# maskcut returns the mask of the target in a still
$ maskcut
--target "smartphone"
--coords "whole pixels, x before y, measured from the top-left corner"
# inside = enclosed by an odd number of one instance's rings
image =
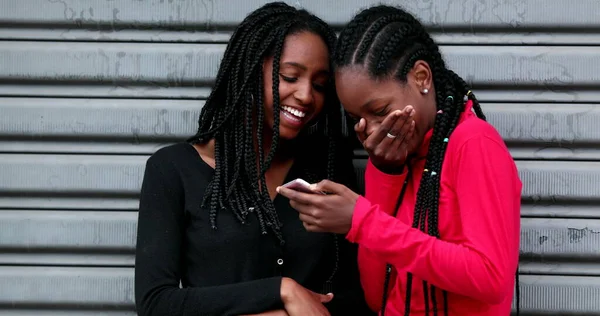
[[[291,181],[283,185],[283,187],[305,193],[312,194],[326,194],[323,192],[310,190],[310,184],[306,181],[302,179],[298,178],[296,179]]]

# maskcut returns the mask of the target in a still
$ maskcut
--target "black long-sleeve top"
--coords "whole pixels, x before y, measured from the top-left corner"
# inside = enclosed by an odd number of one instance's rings
[[[202,160],[195,149],[189,143],[179,143],[159,150],[148,159],[142,186],[139,213],[135,273],[135,297],[138,315],[234,315],[258,313],[283,308],[280,293],[281,277],[290,277],[305,287],[316,292],[321,292],[326,281],[332,273],[336,260],[333,234],[307,232],[298,217],[298,213],[289,204],[289,200],[279,195],[275,198],[274,203],[282,225],[282,233],[286,242],[283,248],[272,234],[262,235],[257,219],[250,216],[247,224],[241,224],[232,212],[218,211],[217,230],[212,230],[209,219],[209,210],[200,208],[204,192],[215,171]],[[369,313],[360,288],[356,263],[356,248],[345,240],[344,236],[336,236],[339,247],[338,271],[333,279],[334,299],[326,305],[333,315],[364,315]],[[294,164],[287,175],[286,182],[298,177],[302,177],[301,170]]]

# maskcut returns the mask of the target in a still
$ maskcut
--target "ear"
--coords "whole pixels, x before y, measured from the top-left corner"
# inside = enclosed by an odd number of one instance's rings
[[[411,70],[409,74],[413,79],[417,89],[423,94],[426,94],[430,91],[432,91],[433,84],[432,81],[432,72],[428,63],[422,60],[418,60],[415,64]]]

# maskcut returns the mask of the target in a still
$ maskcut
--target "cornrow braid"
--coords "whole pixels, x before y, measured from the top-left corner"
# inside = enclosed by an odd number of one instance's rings
[[[211,92],[199,116],[197,133],[187,140],[193,144],[205,144],[214,139],[215,161],[215,173],[204,194],[201,207],[208,207],[210,224],[213,229],[218,229],[218,211],[229,210],[243,225],[253,218],[258,220],[262,235],[272,233],[283,246],[284,241],[281,231],[281,224],[267,188],[265,175],[278,150],[279,138],[279,114],[281,110],[279,94],[279,65],[285,39],[290,35],[306,32],[315,34],[322,38],[329,50],[333,52],[336,39],[335,33],[325,22],[304,10],[298,10],[282,2],[275,2],[264,5],[248,15],[234,31],[225,51]],[[341,108],[332,80],[325,89],[326,101],[322,113],[313,121],[313,128],[303,130],[294,142],[299,144],[292,146],[298,150],[294,164],[298,164],[311,181],[317,181],[325,178],[337,181],[343,176],[335,163],[338,159],[335,146],[342,134],[341,124],[342,116]],[[263,92],[270,88],[273,96],[273,134],[270,140],[271,149],[266,153],[262,144],[269,141],[264,135],[265,113]],[[273,58],[272,86],[264,87],[262,65],[269,56]],[[322,143],[324,151],[312,151],[302,150]]]
[[[485,120],[480,104],[465,81],[452,71],[447,69],[438,47],[420,22],[409,13],[399,8],[383,5],[378,5],[365,10],[357,15],[340,34],[334,58],[336,69],[356,65],[364,67],[372,78],[381,79],[392,77],[402,82],[407,82],[407,76],[417,61],[421,60],[428,63],[432,71],[433,83],[436,93],[436,115],[429,147],[426,157],[424,170],[417,193],[412,227],[440,239],[438,220],[441,173],[449,137],[457,126],[461,115],[465,109],[465,100],[473,101],[473,109],[478,117]],[[435,286],[423,280],[423,292],[426,316],[431,311],[433,315],[438,316],[438,299]],[[410,315],[413,276],[408,272],[405,305],[405,315]],[[448,315],[447,293],[442,290],[443,314]],[[386,278],[385,285],[389,282],[389,272]],[[385,305],[380,313],[385,314]]]

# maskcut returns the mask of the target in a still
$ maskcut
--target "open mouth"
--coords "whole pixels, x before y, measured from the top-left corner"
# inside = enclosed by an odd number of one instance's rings
[[[296,122],[301,122],[306,115],[306,112],[287,106],[283,106],[282,108],[283,112],[282,110],[283,115],[287,118]]]

